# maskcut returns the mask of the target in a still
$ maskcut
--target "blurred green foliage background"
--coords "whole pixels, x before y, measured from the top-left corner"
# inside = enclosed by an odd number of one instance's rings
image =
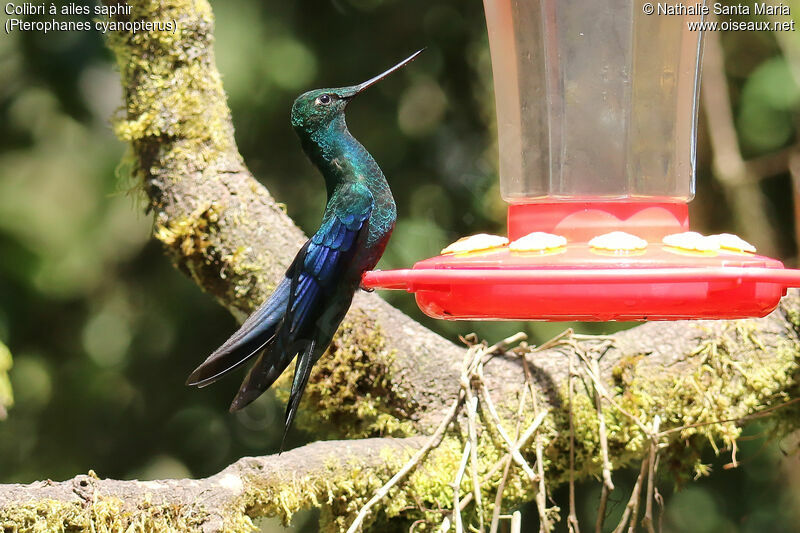
[[[16,33],[0,36],[0,339],[14,355],[10,377],[16,402],[0,425],[0,482],[29,482],[39,479],[62,479],[93,469],[106,478],[209,476],[243,455],[274,453],[280,436],[282,408],[270,393],[236,416],[226,412],[238,384],[236,377],[200,391],[184,387],[185,376],[235,328],[235,320],[171,267],[149,235],[151,220],[142,212],[144,204],[119,163],[126,148],[112,136],[108,118],[119,111],[121,92],[111,58],[97,33]],[[315,231],[325,201],[322,181],[303,155],[287,120],[293,97],[308,88],[358,83],[424,45],[429,49],[412,67],[360,97],[347,113],[351,130],[378,159],[395,192],[401,218],[381,266],[402,267],[434,254],[460,236],[478,232],[504,233],[505,205],[499,197],[489,54],[481,1],[415,0],[216,0],[217,57],[233,113],[239,147],[249,167],[307,232]],[[704,532],[800,531],[800,468],[791,443],[764,443],[762,426],[747,429],[756,438],[741,443],[739,469],[722,468],[730,458],[708,456],[714,475],[675,493],[667,477],[661,489],[667,500],[664,530]],[[794,150],[800,105],[800,86],[792,66],[800,49],[794,34],[780,44],[771,33],[740,32],[721,35],[741,151],[748,159]],[[731,230],[734,220],[710,171],[711,154],[701,118],[697,198],[691,206],[695,230],[709,232]],[[785,166],[758,184],[767,201],[779,256],[792,265],[796,254],[791,177]],[[563,324],[435,322],[421,315],[408,294],[388,293],[386,299],[449,338],[472,331],[492,341],[522,329],[541,342],[564,328]],[[599,494],[599,483],[580,486],[584,518],[593,516]],[[633,476],[619,475],[613,513],[621,513]],[[0,405],[8,404],[4,380],[8,359],[0,343]],[[624,324],[575,325],[582,332],[609,332]],[[297,520],[296,528],[314,532],[313,516]],[[314,439],[295,429],[290,447]],[[534,531],[535,513],[526,513],[526,530]],[[554,498],[565,509],[566,496],[559,491]],[[265,522],[265,532],[279,526]]]

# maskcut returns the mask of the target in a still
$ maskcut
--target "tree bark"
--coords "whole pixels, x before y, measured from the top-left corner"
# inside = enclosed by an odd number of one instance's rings
[[[511,455],[489,411],[490,398],[496,406],[504,432],[529,427],[539,413],[548,410],[533,440],[521,449],[521,459],[533,465],[539,455],[549,488],[569,479],[570,415],[574,424],[575,478],[601,475],[605,446],[612,471],[643,459],[657,441],[662,459],[678,476],[702,469],[692,451],[708,442],[717,448],[734,447],[741,421],[770,409],[779,435],[795,429],[800,293],[792,292],[770,316],[752,320],[647,323],[609,338],[566,337],[545,351],[526,347],[490,359],[479,381],[476,437],[483,509],[476,511],[491,517],[491,505],[503,471],[492,468]],[[244,459],[204,480],[120,481],[81,476],[69,481],[0,486],[0,527],[27,532],[45,524],[101,531],[123,530],[131,525],[152,531],[244,531],[260,516],[279,516],[288,521],[298,508],[322,505],[325,529],[343,530],[376,489],[422,446],[459,395],[476,384],[462,381],[466,349],[430,332],[372,294],[359,294],[332,346],[314,370],[301,410],[331,436],[353,440],[319,442],[279,455]],[[174,33],[112,33],[108,44],[116,56],[125,96],[125,110],[114,126],[119,137],[130,144],[135,181],[143,188],[155,220],[154,233],[175,265],[241,320],[267,296],[305,238],[267,191],[250,175],[237,151],[229,110],[214,59],[212,11],[205,0],[131,1],[133,20],[175,20],[180,30]],[[421,518],[435,524],[453,504],[453,483],[468,436],[468,418],[461,412],[441,443],[370,517],[374,520]],[[504,482],[505,503],[533,500],[539,488],[514,461]],[[526,363],[532,372],[537,407],[519,401],[526,386]],[[570,406],[566,402],[570,360],[576,365],[578,385]],[[471,475],[464,475],[461,496],[471,494]],[[599,439],[599,414],[603,414],[607,443]],[[650,430],[657,415],[661,430]],[[598,413],[594,391],[602,398]]]

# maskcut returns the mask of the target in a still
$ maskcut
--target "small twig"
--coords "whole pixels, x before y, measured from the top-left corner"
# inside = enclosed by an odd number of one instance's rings
[[[546,350],[554,347],[562,343],[565,338],[570,338],[574,336],[574,330],[571,328],[567,328],[567,329],[558,334],[554,337],[542,344],[531,350],[531,353],[534,353]]]
[[[533,435],[549,412],[549,410],[546,410],[539,413],[528,428],[514,445],[514,449],[518,451],[527,444],[528,441]],[[504,467],[509,454],[506,454],[492,466],[489,470],[481,479],[481,484],[490,480],[500,469]],[[468,494],[461,501],[461,509],[463,510],[472,499],[472,494]]]
[[[585,364],[587,373],[603,399],[607,401],[619,412],[628,418],[637,425],[644,435],[650,435],[650,429],[637,417],[619,405],[609,393],[600,379],[591,369],[591,365],[588,359],[579,345],[573,341],[568,343],[572,349],[581,359]]]
[[[731,462],[732,468],[737,468],[738,466],[737,455],[738,448],[736,440],[732,440],[731,449]]]
[[[539,427],[543,421],[547,414],[549,414],[549,409],[547,409],[538,413],[531,424],[522,435],[514,445],[514,449],[518,451],[527,444],[527,443]]]
[[[509,452],[506,456],[506,462],[502,476],[496,492],[493,514],[490,529],[490,533],[496,533],[498,528],[500,515],[502,507],[502,497],[508,477],[513,453]],[[522,419],[527,391],[527,389],[523,388],[517,412],[517,422],[515,430],[515,441],[519,440],[520,426]]]
[[[599,433],[603,466],[602,474],[605,487],[610,491],[614,491],[614,486],[611,477],[611,465],[609,459],[606,425],[599,391],[595,385],[594,392],[596,408],[599,424]],[[596,358],[591,358],[592,372],[595,376],[599,376],[599,365]]]
[[[523,341],[527,336],[523,333],[518,333],[494,345],[482,349],[477,345],[473,344],[464,360],[465,369],[461,377],[462,391],[469,400],[469,406],[477,406],[477,398],[472,400],[472,382],[477,382],[479,394],[484,397],[484,402],[498,431],[506,442],[508,453],[493,465],[480,481],[477,481],[477,455],[474,461],[473,472],[473,492],[460,500],[459,506],[461,511],[473,500],[480,501],[480,485],[496,474],[499,469],[506,467],[507,461],[511,458],[520,465],[532,481],[536,481],[536,475],[521,455],[520,450],[529,440],[543,421],[549,411],[547,410],[535,416],[534,420],[522,436],[513,443],[501,424],[499,416],[483,380],[483,367],[493,354],[506,349],[512,344]],[[523,394],[518,417],[518,425],[521,420],[521,415],[524,399]],[[468,410],[468,424],[471,415],[475,426],[474,413]],[[473,444],[473,448],[477,448],[477,444]]]
[[[735,422],[737,423],[763,417],[776,410],[786,407],[795,403],[800,402],[800,398],[795,398],[783,403],[763,409],[752,414],[730,419],[722,419],[713,421],[701,422],[668,429],[660,432],[655,436],[659,439],[672,433],[679,432],[689,429],[711,425]]]
[[[409,533],[415,533],[416,527],[427,522],[426,521],[425,519],[418,519],[412,523],[409,529]]]
[[[539,485],[536,497],[537,509],[540,516],[540,531],[543,533],[549,533],[552,528],[547,513],[546,501],[547,495],[543,458],[543,446],[540,438],[537,436],[535,448],[537,467],[537,471],[539,478]]]
[[[531,481],[535,483],[536,475],[521,454],[503,427],[492,400],[489,392],[483,380],[483,363],[478,365],[477,373],[480,379],[480,389],[481,395],[495,425],[499,433],[505,442],[513,460],[520,466]]]
[[[648,484],[646,498],[645,514],[642,522],[650,533],[655,533],[653,523],[652,506],[653,500],[656,469],[657,463],[656,459],[658,444],[658,440],[654,437],[658,432],[660,424],[660,415],[655,415],[653,422],[653,427],[650,445],[649,459],[648,461],[649,465]]]
[[[568,391],[569,426],[570,434],[569,469],[570,467],[569,478],[569,505],[568,526],[570,533],[579,533],[579,527],[576,513],[575,496],[575,474],[574,470],[575,452],[575,441],[573,407],[573,379],[575,372],[572,354],[568,354],[569,364]]]
[[[601,533],[605,519],[607,505],[609,493],[615,489],[611,477],[611,465],[609,459],[607,433],[600,392],[595,381],[593,389],[595,407],[598,420],[599,430],[599,437],[601,449],[602,469],[602,474],[603,482],[595,527],[595,533]],[[597,355],[593,353],[589,361],[591,371],[589,376],[594,376],[599,378],[600,373]]]
[[[602,533],[604,524],[607,505],[609,493],[608,487],[603,483],[601,490],[600,503],[599,501],[597,516],[595,526],[595,533]]]
[[[472,482],[472,491],[476,504],[476,511],[478,515],[479,523],[479,533],[483,533],[484,529],[482,500],[481,495],[481,485],[479,481],[479,475],[478,471],[479,467],[477,452],[477,427],[476,414],[478,402],[478,398],[473,395],[471,387],[469,385],[466,390],[467,398],[467,410],[468,432],[471,445],[470,452],[470,470]]]
[[[459,335],[459,340],[463,343],[468,347],[472,347],[480,342],[478,337],[476,333],[472,332],[465,335]]]
[[[523,341],[527,340],[527,334],[523,332],[519,332],[495,344],[490,346],[484,350],[483,355],[473,366],[486,364],[489,360],[497,354],[503,353],[507,351],[509,347]]]
[[[498,487],[495,499],[495,506],[490,527],[490,533],[497,533],[499,523],[502,501],[502,495],[509,472],[512,461],[510,455],[506,454],[504,457],[504,463],[505,463],[501,481]]]
[[[461,516],[459,500],[460,496],[460,487],[470,455],[471,444],[468,440],[465,445],[460,464],[453,485],[454,497],[453,518],[455,525],[456,533],[463,533],[463,526]]]
[[[452,514],[450,509],[446,510],[440,507],[435,509],[427,507],[422,502],[417,494],[411,494],[411,496],[414,500],[415,506],[410,505],[405,507],[400,510],[403,511],[416,509],[426,513],[446,515]]]
[[[770,451],[771,447],[775,440],[775,436],[770,436],[765,439],[754,453],[750,453],[745,459],[741,460],[737,458],[737,465],[740,466],[746,463],[750,463],[761,456],[766,452]],[[782,446],[778,446],[783,455],[789,455],[790,452],[785,451]],[[723,469],[730,469],[734,467],[730,463],[723,465]],[[764,432],[760,432],[760,435],[747,436],[750,437],[755,437],[764,438]],[[743,440],[748,437],[738,437],[737,442]]]
[[[512,515],[510,529],[510,533],[520,533],[522,524],[521,519],[521,515],[520,511],[515,511]]]
[[[547,516],[546,497],[546,487],[543,460],[543,448],[540,439],[538,435],[535,441],[536,462],[537,474],[539,480],[539,484],[536,496],[537,511],[539,515],[540,527],[540,533],[549,533],[551,527]],[[532,397],[534,415],[538,418],[540,414],[538,408],[538,402],[536,393],[533,385],[531,372],[525,354],[521,354],[523,368],[527,385]]]
[[[527,334],[523,332],[519,332],[507,338],[502,340],[486,349],[484,353],[488,354],[501,353],[507,350],[508,347],[523,341],[527,340]]]
[[[657,487],[656,486],[654,497],[655,501],[658,503],[660,510],[658,524],[658,529],[659,533],[663,533],[664,507],[664,501],[662,496]],[[657,455],[656,460],[656,465],[655,469],[657,472],[660,459],[660,455]]]
[[[439,425],[434,433],[425,445],[387,482],[374,495],[361,509],[353,522],[348,529],[346,533],[355,533],[360,528],[370,509],[374,505],[386,496],[390,490],[408,474],[412,469],[418,465],[431,449],[439,445],[443,439],[447,428],[458,413],[459,409],[463,402],[465,395],[463,390],[462,390],[445,417]]]
[[[635,523],[638,517],[638,511],[641,489],[647,470],[648,461],[646,457],[642,462],[639,474],[632,490],[631,496],[627,504],[621,520],[612,533],[622,533],[627,525],[628,520],[632,518],[630,532],[632,533],[635,527]]]

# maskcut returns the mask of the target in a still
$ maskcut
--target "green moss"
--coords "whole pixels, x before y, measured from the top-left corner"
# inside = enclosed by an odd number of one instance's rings
[[[157,21],[175,21],[177,32],[108,32],[107,44],[116,57],[126,103],[113,121],[114,131],[121,140],[131,143],[131,155],[118,171],[130,173],[133,182],[146,192],[150,204],[147,208],[156,212],[155,236],[165,244],[178,268],[223,302],[237,306],[243,314],[255,308],[257,298],[245,299],[255,287],[263,287],[264,280],[253,273],[259,270],[244,261],[245,251],[216,250],[213,237],[216,227],[237,222],[234,218],[246,216],[240,212],[228,214],[216,200],[206,200],[187,194],[185,212],[180,213],[181,206],[172,205],[162,193],[185,175],[195,180],[219,180],[221,172],[243,168],[241,158],[236,150],[229,110],[219,73],[216,69],[213,48],[213,15],[208,2],[203,0],[172,0],[168,2],[143,1],[131,3],[131,19]]]
[[[343,325],[340,343],[317,364],[326,364],[311,380],[316,388],[313,394],[306,392],[301,418],[303,424],[318,433],[327,430],[334,434],[348,433],[355,437],[368,437],[380,432],[401,435],[414,433],[410,422],[392,411],[392,395],[366,393],[385,386],[384,380],[391,378],[391,364],[380,363],[369,365],[357,348],[341,348],[367,346],[391,361],[391,355],[384,351],[381,331],[369,320],[351,318]],[[366,470],[356,464],[341,464],[333,459],[324,476],[295,477],[284,487],[263,487],[250,494],[245,504],[256,515],[278,516],[287,523],[298,510],[308,506],[323,504],[322,531],[345,531],[359,510],[380,486],[405,464],[412,452],[399,453],[393,448],[382,451],[385,468]],[[416,526],[419,531],[434,530],[453,506],[453,480],[463,453],[466,430],[463,421],[456,421],[443,441],[417,468],[376,507],[365,530],[382,531],[408,530],[410,522],[423,519],[428,527]],[[478,433],[479,467],[481,478],[505,456],[506,449],[497,432],[482,426]],[[504,489],[504,511],[531,499],[535,490],[518,465],[513,464]],[[481,483],[484,521],[490,520],[494,503],[494,493],[502,476],[502,467]],[[464,522],[477,524],[477,510],[473,500],[462,514]],[[468,473],[462,480],[460,491],[462,498],[473,491],[471,477]],[[524,413],[520,427],[524,429],[533,421],[532,413]],[[555,432],[548,422],[540,430],[544,436]],[[505,421],[506,430],[515,427],[517,421]],[[528,449],[526,458],[533,465],[533,451]],[[319,422],[320,412],[326,417],[322,429]],[[258,488],[259,480],[255,477],[248,482]],[[386,417],[374,416],[374,412],[383,413]],[[399,429],[385,423],[388,419]]]
[[[785,315],[789,321],[792,325],[795,331],[800,331],[800,310],[793,308],[783,308]]]
[[[166,224],[157,223],[154,233],[155,237],[166,245],[174,248],[181,254],[185,256],[199,255],[197,256],[204,257],[210,244],[211,233],[216,232],[222,210],[218,203],[209,202],[198,207],[190,214],[184,217],[171,220]]]
[[[353,310],[346,318],[328,350],[314,367],[300,407],[299,426],[304,427],[323,437],[335,437],[360,438],[378,436],[410,436],[415,434],[415,427],[412,421],[415,407],[396,388],[392,370],[394,354],[385,348],[385,336],[374,320],[359,310]],[[291,382],[292,372],[286,371],[278,383],[278,395],[285,402],[288,398],[288,386]]]
[[[794,387],[798,348],[793,340],[765,340],[750,322],[734,322],[682,359],[672,370],[652,367],[643,354],[622,359],[612,371],[613,382],[610,392],[618,405],[650,428],[656,414],[662,419],[660,430],[688,426],[663,438],[662,467],[680,481],[706,474],[707,468],[700,460],[702,449],[710,444],[717,451],[732,448],[741,431],[738,423],[718,421],[737,419],[788,400],[785,391]],[[387,531],[397,516],[406,521],[425,519],[429,530],[442,521],[442,512],[452,508],[453,489],[451,485],[463,448],[463,436],[466,432],[462,422],[401,488],[392,492],[383,503],[376,529]],[[352,423],[353,416],[387,409],[387,405],[374,401],[371,387],[390,375],[392,365],[364,368],[357,349],[343,350],[337,346],[318,382],[317,395],[308,407],[319,409],[338,424],[344,424],[352,436],[374,435],[375,421],[368,416],[362,425]],[[576,478],[599,477],[602,467],[598,420],[593,400],[578,379],[571,409],[575,431]],[[566,388],[559,390],[560,404],[540,427],[539,436],[545,443],[545,470],[550,490],[568,479],[569,467],[569,417]],[[626,415],[604,401],[604,411],[613,470],[640,462],[650,448],[649,437]],[[352,489],[324,513],[331,530],[340,530],[370,495]],[[497,432],[484,422],[479,432],[480,470],[482,477],[506,452]],[[535,491],[520,468],[514,465],[504,490],[503,509],[532,499]],[[368,346],[380,352],[382,345],[378,333],[367,320],[362,330],[353,331],[353,322],[346,324],[347,335],[354,336],[353,346]],[[490,516],[502,469],[482,485],[485,517]],[[783,409],[773,423],[797,427],[795,409]],[[518,399],[506,399],[498,406],[501,413],[515,413]],[[771,365],[764,365],[761,356],[767,346],[779,356]],[[472,490],[470,475],[465,475],[460,491],[465,495]],[[463,518],[475,522],[476,509],[471,504]],[[519,427],[524,428],[532,422],[533,415],[527,410]],[[533,443],[522,453],[533,466]],[[502,422],[508,432],[516,426],[516,420],[509,419]],[[401,424],[404,417],[392,414]],[[361,482],[362,472],[355,472]],[[687,375],[686,365],[693,369]]]
[[[78,502],[68,503],[52,500],[39,500],[17,506],[8,506],[0,511],[0,530],[22,533],[53,533],[87,531],[98,533],[116,533],[130,531],[145,533],[174,533],[201,530],[201,525],[208,519],[208,514],[196,508],[169,504],[154,505],[144,502],[132,509],[128,508],[118,498],[98,497],[88,506]],[[221,533],[239,533],[256,530],[251,521],[246,515],[240,513],[224,517]]]
[[[245,314],[253,309],[257,303],[245,298],[255,286],[271,287],[257,276],[261,268],[246,261],[247,251],[245,247],[240,247],[231,253],[224,253],[218,248],[214,247],[214,236],[219,230],[220,221],[226,210],[217,202],[208,202],[202,204],[186,216],[169,219],[166,223],[156,222],[154,236],[166,246],[175,260],[175,266],[198,282],[201,287],[214,289],[213,294],[226,296],[221,300],[238,302]]]
[[[451,514],[454,494],[453,481],[463,453],[464,443],[456,436],[450,436],[431,452],[423,463],[411,473],[407,480],[391,490],[386,498],[375,507],[364,530],[375,531],[407,531],[410,524],[421,519],[425,524],[418,524],[417,531],[428,531],[437,529],[445,516]],[[410,456],[394,456],[385,454],[386,463],[394,466],[385,473],[385,479],[374,477],[374,472],[368,473],[355,469],[344,483],[349,489],[333,500],[324,513],[324,530],[336,532],[345,531],[357,513],[384,481],[401,467]],[[504,491],[504,508],[508,508],[531,498],[531,486],[515,466]],[[502,470],[481,486],[484,504],[483,512],[485,522],[490,519],[493,510],[494,492],[502,474]],[[480,470],[484,472],[501,458],[501,453],[488,442],[480,441]],[[474,500],[461,515],[465,524],[478,523]],[[460,487],[461,498],[472,492],[470,476],[465,474]]]
[[[219,153],[232,149],[232,139],[227,107],[219,74],[213,64],[212,40],[213,16],[209,5],[206,1],[184,0],[172,0],[168,2],[132,2],[131,19],[158,20],[174,20],[177,24],[177,32],[109,32],[107,43],[116,56],[126,94],[124,116],[117,119],[114,124],[115,133],[123,140],[134,142],[150,139],[189,140],[188,144],[172,147],[176,150],[162,154],[166,159],[179,158],[207,163]]]
[[[295,513],[303,508],[324,505],[327,525],[322,530],[336,530],[342,525],[350,522],[361,507],[408,459],[413,451],[399,452],[396,448],[384,454],[385,464],[383,468],[365,469],[356,462],[332,455],[328,458],[324,472],[316,472],[305,474],[301,472],[287,472],[283,483],[265,482],[260,476],[250,476],[245,479],[246,491],[235,505],[246,510],[250,516],[277,516],[287,525]]]
[[[612,376],[617,386],[624,387],[629,386],[633,379],[636,366],[642,359],[645,356],[640,354],[638,355],[632,355],[621,358],[617,365],[612,370]]]
[[[610,392],[622,408],[649,427],[655,415],[662,417],[661,430],[687,426],[662,438],[662,470],[670,471],[680,482],[709,472],[700,459],[702,448],[709,444],[719,450],[733,445],[740,432],[736,423],[716,421],[738,418],[784,402],[795,385],[797,350],[794,340],[764,340],[758,330],[744,322],[731,324],[666,370],[648,364],[644,356],[623,359],[613,371],[614,382]],[[305,411],[318,410],[329,424],[343,424],[345,432],[359,438],[380,433],[413,434],[409,419],[414,413],[399,413],[400,398],[391,390],[393,354],[385,349],[382,332],[363,315],[349,316],[336,343],[313,378]],[[223,532],[252,530],[252,517],[276,516],[288,523],[298,510],[313,506],[323,507],[321,531],[344,531],[378,488],[405,464],[415,449],[386,448],[381,451],[381,467],[365,468],[345,453],[328,457],[323,471],[286,471],[281,479],[253,475],[245,478],[245,492],[218,515],[224,522]],[[455,420],[443,442],[371,512],[364,530],[383,531],[407,530],[410,523],[419,520],[418,531],[435,531],[452,509],[455,474],[463,454],[466,425],[463,415]],[[140,505],[133,513],[114,500],[99,500],[89,508],[45,501],[3,511],[0,523],[21,524],[24,531],[83,529],[93,522],[97,531],[119,531],[132,525],[140,531],[190,531],[209,516],[200,508]],[[602,469],[597,415],[588,391],[578,380],[571,407],[575,432],[576,479],[599,475]],[[483,508],[478,510],[472,501],[462,515],[465,525],[476,524],[478,511],[487,522],[493,512],[494,496],[503,472],[502,467],[489,477],[486,473],[503,459],[506,449],[493,423],[486,421],[488,414],[479,410],[478,452]],[[545,445],[545,469],[549,491],[568,479],[569,419],[566,388],[559,391],[561,403],[543,423],[537,436]],[[613,469],[640,461],[651,445],[647,437],[629,417],[606,403],[604,410]],[[503,491],[503,512],[532,499],[536,488],[514,463]],[[785,431],[797,427],[798,408],[775,411],[774,423]],[[501,422],[510,434],[528,427],[534,414],[526,409],[520,422],[510,418]],[[498,407],[501,413],[515,413],[519,398],[505,398]],[[459,489],[463,498],[472,492],[472,479],[468,472]],[[777,357],[770,355],[771,364],[765,366],[760,355],[769,344]],[[533,465],[533,442],[522,454]],[[376,354],[369,365],[364,349]]]
[[[616,402],[626,411],[637,418],[649,428],[657,414],[661,419],[660,431],[686,426],[683,430],[670,434],[663,442],[669,446],[664,453],[664,463],[677,479],[684,479],[703,474],[704,468],[700,462],[701,448],[708,444],[718,453],[723,449],[731,449],[741,432],[741,426],[733,421],[769,407],[781,404],[789,399],[787,391],[796,385],[798,347],[794,341],[786,339],[764,341],[755,324],[747,321],[731,322],[721,333],[683,357],[681,363],[695,369],[687,374],[685,369],[656,369],[644,363],[647,358],[640,356],[625,358],[613,368],[614,387],[611,391]],[[576,463],[579,477],[600,476],[601,468],[598,422],[593,401],[586,395],[579,381],[573,402],[576,448]],[[615,458],[614,469],[640,461],[649,446],[648,438],[631,419],[603,401],[610,455]],[[554,413],[554,426],[562,429],[550,447],[550,475],[556,482],[565,480],[568,469],[568,457],[561,452],[568,449],[568,411],[561,410]],[[798,426],[793,408],[777,411],[772,420],[786,431]],[[762,354],[770,345],[770,365],[765,364]],[[567,395],[565,387],[560,394],[565,407]]]
[[[210,7],[206,1],[174,0],[168,2],[133,2],[130,18],[148,20],[175,20],[179,29],[173,34],[169,32],[108,32],[107,45],[114,52],[121,75],[126,107],[114,121],[114,130],[121,140],[131,142],[139,158],[132,170],[146,187],[158,187],[159,181],[177,178],[182,173],[213,171],[213,162],[236,153],[226,100],[219,74],[215,66],[212,46],[213,16]]]

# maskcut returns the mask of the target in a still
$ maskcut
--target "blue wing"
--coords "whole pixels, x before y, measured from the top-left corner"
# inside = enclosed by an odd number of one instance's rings
[[[198,367],[194,370],[187,380],[187,385],[203,387],[215,382],[226,374],[247,362],[253,355],[261,350],[269,343],[274,341],[277,328],[281,323],[285,314],[290,291],[291,279],[284,278],[269,298],[255,311],[251,314],[237,331],[221,346],[216,350]]]
[[[227,341],[210,355],[188,378],[187,384],[203,387],[216,381],[226,374],[242,365],[259,352],[263,352],[246,379],[230,409],[235,410],[248,404],[269,387],[288,365],[297,352],[304,353],[311,338],[317,337],[317,346],[327,347],[326,335],[315,335],[309,332],[309,325],[314,323],[325,310],[320,307],[321,300],[335,288],[342,270],[352,256],[357,238],[364,228],[373,208],[372,196],[366,187],[358,183],[342,186],[331,198],[320,228],[298,253],[283,279],[273,293],[242,325]]]
[[[265,346],[260,356],[244,380],[231,406],[232,412],[247,405],[270,387],[299,352],[300,356],[287,410],[286,429],[290,426],[313,364],[326,349],[351,301],[352,293],[342,296],[340,289],[344,272],[351,263],[361,235],[366,231],[374,203],[371,193],[363,184],[356,182],[341,186],[330,199],[320,228],[299,252],[286,274],[289,286],[285,314],[271,342]]]

